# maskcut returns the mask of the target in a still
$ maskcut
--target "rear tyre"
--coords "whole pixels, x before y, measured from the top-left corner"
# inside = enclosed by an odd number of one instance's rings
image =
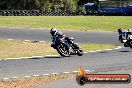
[[[69,57],[70,56],[68,46],[64,44],[60,44],[59,47],[58,45],[56,49],[60,55],[64,57]]]

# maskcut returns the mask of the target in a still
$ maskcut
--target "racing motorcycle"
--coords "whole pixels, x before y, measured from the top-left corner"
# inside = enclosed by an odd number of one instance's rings
[[[132,34],[129,34],[128,37],[127,41],[124,43],[125,45],[130,47],[132,50]]]
[[[61,56],[65,57],[69,57],[71,55],[75,55],[82,56],[84,52],[83,51],[79,46],[79,48],[75,47],[74,47],[72,43],[73,43],[74,39],[73,37],[69,38],[70,42],[64,38],[60,38],[54,37],[52,40],[52,42],[51,47],[52,47],[57,50],[57,51]]]
[[[132,33],[130,32],[128,33],[124,33],[123,35],[123,33],[119,35],[119,41],[122,43],[124,43],[124,47],[128,47],[132,48]]]

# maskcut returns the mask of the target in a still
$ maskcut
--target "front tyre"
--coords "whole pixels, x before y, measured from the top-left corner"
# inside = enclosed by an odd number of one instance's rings
[[[123,43],[123,40],[121,34],[119,37],[119,42],[122,43]]]
[[[80,56],[82,56],[84,53],[82,49],[78,49],[77,51],[77,55]]]
[[[69,57],[70,56],[68,46],[64,44],[59,44],[61,45],[58,45],[56,49],[61,56],[65,57]]]
[[[124,47],[129,47],[128,43],[124,43]]]
[[[132,50],[132,40],[129,40],[128,43],[129,46]]]

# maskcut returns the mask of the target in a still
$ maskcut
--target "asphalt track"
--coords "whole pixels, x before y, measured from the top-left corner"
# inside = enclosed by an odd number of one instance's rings
[[[45,30],[29,29],[28,30],[23,28],[24,29],[20,28],[8,28],[4,27],[6,28],[2,27],[4,28],[0,28],[0,38],[17,39],[31,40],[46,41],[51,41],[51,36],[49,32],[50,31]],[[65,31],[61,31],[68,36],[73,37],[74,37],[76,42],[83,43],[95,43],[110,44],[119,44],[117,40],[118,35],[116,34],[118,33],[105,32],[101,33],[103,32],[83,32],[67,31],[69,32]]]
[[[107,73],[115,71],[118,73],[123,73],[132,74],[132,50],[129,48],[123,48],[121,49],[109,51],[107,50],[105,51],[93,52],[85,54],[82,57],[74,56],[66,58],[59,57],[50,56],[52,57],[31,58],[33,59],[26,58],[28,59],[12,60],[1,60],[0,63],[0,78],[11,77],[17,76],[19,77],[27,75],[31,75],[48,73],[52,73],[77,70],[77,67],[81,65],[85,69],[91,70],[95,70],[95,72]],[[115,33],[108,32],[110,33],[102,32],[68,32],[64,31],[66,34],[75,37],[77,42],[86,43],[96,43],[111,44],[120,45],[117,40],[118,35]],[[50,36],[47,30],[35,30],[19,29],[15,29],[1,28],[0,31],[0,38],[5,38],[22,39],[37,40],[41,40],[48,41],[50,40]],[[74,79],[68,79],[64,80],[56,81],[47,85],[43,85],[39,87],[41,88],[62,88],[62,86],[65,88],[81,88],[75,81]],[[114,85],[110,84],[110,86],[105,84],[103,85],[104,84],[100,85],[92,85],[88,86],[88,85],[83,86],[83,88],[111,88],[132,88],[132,85],[130,84],[123,84],[121,87],[120,84],[116,84]]]

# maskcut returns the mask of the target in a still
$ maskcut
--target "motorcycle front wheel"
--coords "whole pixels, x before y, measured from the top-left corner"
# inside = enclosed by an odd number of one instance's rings
[[[78,56],[82,56],[84,53],[82,49],[78,49],[77,54]]]
[[[132,50],[132,40],[129,40],[128,43],[129,46]]]
[[[56,49],[61,56],[65,57],[69,57],[70,56],[68,46],[64,44],[59,44],[61,45],[58,45]]]

